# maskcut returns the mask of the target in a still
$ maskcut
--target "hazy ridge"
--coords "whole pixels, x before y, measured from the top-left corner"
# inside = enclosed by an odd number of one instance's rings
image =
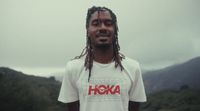
[[[184,63],[171,66],[163,69],[152,71],[147,72],[143,74],[144,82],[146,90],[148,93],[152,93],[160,91],[169,89],[172,90],[177,90],[182,86],[187,86],[194,89],[200,89],[200,57],[198,57],[193,59],[192,59]]]
[[[182,64],[179,64],[162,69],[154,71],[147,72],[143,75],[144,77],[145,88],[148,93],[148,102],[142,104],[141,110],[146,111],[199,111],[200,107],[200,87],[199,82],[200,78],[200,57],[198,57],[193,59]],[[62,83],[58,81],[52,76],[48,78],[26,75],[21,72],[16,71],[12,69],[4,67],[0,67],[0,111],[13,111],[11,110],[20,111],[67,111],[65,105],[57,101],[57,99],[61,84]]]

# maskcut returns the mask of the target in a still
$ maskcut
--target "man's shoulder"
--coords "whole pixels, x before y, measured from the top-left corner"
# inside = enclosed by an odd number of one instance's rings
[[[139,66],[139,62],[135,59],[129,58],[130,57],[125,57],[122,61],[122,63],[126,65],[134,67],[132,66],[137,67]]]
[[[74,58],[76,59],[72,59],[67,62],[67,64],[71,64],[74,65],[84,63],[84,60],[81,58]]]
[[[66,67],[70,69],[74,69],[75,67],[75,69],[81,67],[85,66],[84,65],[84,60],[81,58],[77,58],[79,59],[72,59],[67,62]]]
[[[128,64],[132,64],[135,65],[133,64],[137,65],[140,63],[135,59],[133,59],[129,57],[126,57],[121,61]]]

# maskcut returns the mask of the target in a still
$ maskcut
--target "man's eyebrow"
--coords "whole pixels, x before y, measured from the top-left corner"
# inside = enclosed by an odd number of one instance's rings
[[[112,21],[112,19],[93,19],[92,22],[95,21]]]
[[[99,21],[99,19],[93,19],[92,22],[95,21]]]

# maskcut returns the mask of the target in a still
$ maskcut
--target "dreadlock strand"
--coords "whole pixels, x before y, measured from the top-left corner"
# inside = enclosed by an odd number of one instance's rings
[[[88,83],[89,81],[91,76],[91,72],[93,65],[93,58],[94,60],[93,56],[94,58],[92,48],[90,43],[89,55],[88,53],[89,57],[89,65],[88,63],[89,72]]]

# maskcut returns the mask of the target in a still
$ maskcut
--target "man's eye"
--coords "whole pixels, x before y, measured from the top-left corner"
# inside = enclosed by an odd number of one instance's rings
[[[94,26],[98,26],[99,24],[99,22],[97,21],[95,21],[91,24]]]
[[[106,22],[105,20],[105,25],[109,26],[113,25],[113,22],[111,20],[107,20]]]

